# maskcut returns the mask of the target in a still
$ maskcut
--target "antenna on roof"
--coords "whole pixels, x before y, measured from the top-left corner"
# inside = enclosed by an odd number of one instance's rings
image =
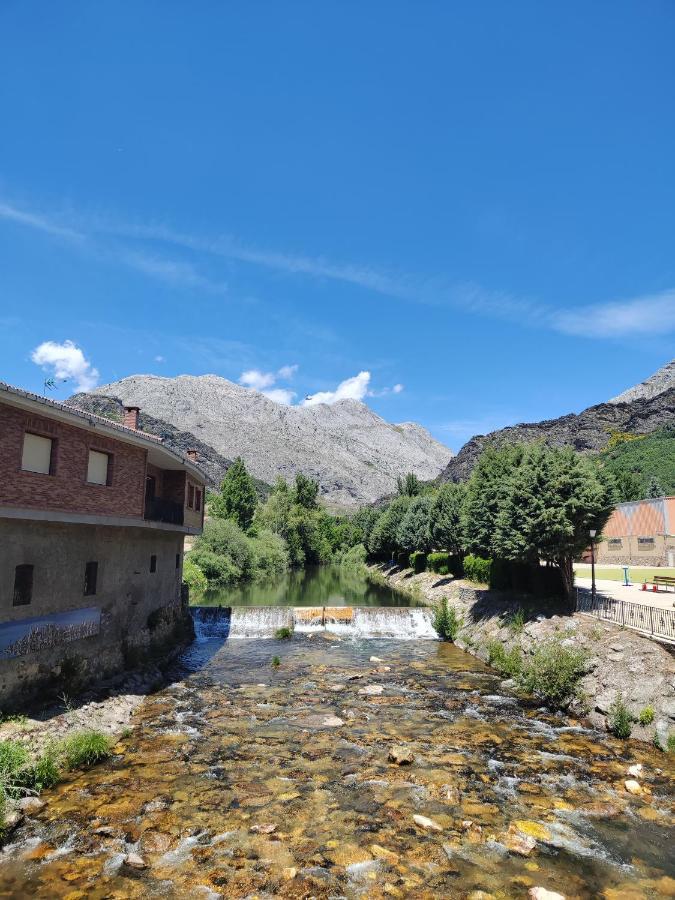
[[[60,379],[57,381],[53,376],[44,380],[43,385],[43,395],[46,395],[47,390],[54,390],[58,383],[66,383],[68,380],[68,378]]]

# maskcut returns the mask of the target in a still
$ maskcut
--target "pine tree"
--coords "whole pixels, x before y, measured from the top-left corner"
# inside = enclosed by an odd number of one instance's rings
[[[422,496],[413,498],[396,532],[396,542],[402,549],[410,551],[420,551],[427,552],[431,547],[430,520],[433,499],[429,496]]]
[[[659,478],[655,475],[651,475],[647,482],[645,494],[646,498],[660,498],[665,496],[665,492]]]
[[[520,445],[506,445],[500,448],[490,446],[483,452],[469,480],[463,510],[463,529],[465,548],[471,552],[483,557],[490,557],[494,554],[492,545],[496,524],[496,519],[507,481],[512,472],[520,463],[524,448]]]
[[[234,520],[245,532],[251,526],[258,502],[258,497],[253,480],[247,471],[242,458],[238,457],[227,471],[222,481],[220,493],[210,500],[209,511],[212,516]]]
[[[462,516],[462,509],[466,491],[465,485],[450,482],[442,485],[439,489],[433,502],[430,517],[430,529],[433,546],[440,550],[446,550],[456,555],[461,554],[463,547]]]
[[[399,476],[397,479],[397,489],[400,496],[414,497],[419,495],[422,490],[422,484],[418,478],[414,473],[408,473],[405,477]]]

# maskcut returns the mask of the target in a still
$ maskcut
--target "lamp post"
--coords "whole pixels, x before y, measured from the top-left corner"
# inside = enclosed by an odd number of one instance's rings
[[[592,577],[592,598],[593,606],[595,606],[596,594],[595,565],[595,538],[597,534],[597,530],[592,528],[589,532],[591,540],[591,555]]]

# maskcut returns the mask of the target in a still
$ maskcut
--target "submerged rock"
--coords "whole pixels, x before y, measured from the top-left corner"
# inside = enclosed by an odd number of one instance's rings
[[[141,855],[135,852],[129,852],[124,858],[124,863],[128,866],[135,869],[143,869],[147,868],[147,864]]]
[[[382,694],[384,688],[380,685],[367,685],[366,687],[359,689],[358,693],[361,695],[373,696]]]
[[[428,818],[419,814],[415,814],[413,817],[414,822],[419,826],[425,829],[439,832],[443,830],[439,824]]]
[[[555,892],[550,891],[542,887],[536,886],[538,887],[533,887],[528,890],[528,896],[533,900],[565,900],[565,896]]]
[[[390,748],[388,755],[388,760],[399,765],[405,765],[412,764],[414,760],[414,755],[411,749],[403,745],[395,745]]]
[[[501,840],[505,847],[511,852],[524,857],[529,856],[536,847],[537,843],[535,839],[521,831],[512,823],[506,833]]]

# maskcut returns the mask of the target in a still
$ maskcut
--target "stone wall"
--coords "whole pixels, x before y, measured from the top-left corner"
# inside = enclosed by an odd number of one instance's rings
[[[66,630],[63,640],[39,650],[15,655],[0,652],[0,710],[4,712],[31,702],[41,691],[70,693],[77,688],[75,681],[91,681],[138,664],[152,653],[166,654],[191,636],[191,619],[181,600],[183,534],[158,529],[60,524],[0,519],[0,630],[9,626],[27,627],[26,620],[36,619],[40,628],[42,617],[82,610],[100,610],[100,624],[91,635],[70,640]],[[29,605],[13,606],[15,566],[33,565],[33,595]],[[84,577],[86,562],[98,562],[96,593],[84,595]]]

